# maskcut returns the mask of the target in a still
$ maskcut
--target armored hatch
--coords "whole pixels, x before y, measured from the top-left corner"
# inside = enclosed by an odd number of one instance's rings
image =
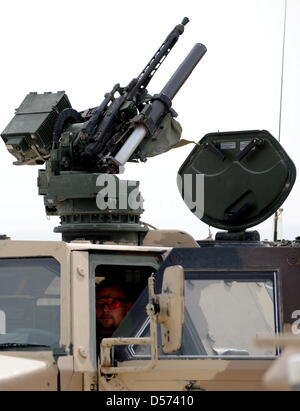
[[[277,140],[266,130],[254,130],[252,131],[224,132],[210,133],[203,137],[181,166],[178,172],[178,186],[185,202],[194,214],[204,222],[215,227],[233,232],[241,232],[250,227],[257,225],[273,214],[282,204],[290,193],[296,178],[296,170],[295,165]]]

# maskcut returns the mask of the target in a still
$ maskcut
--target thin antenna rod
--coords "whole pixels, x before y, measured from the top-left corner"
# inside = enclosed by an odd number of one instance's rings
[[[283,92],[283,88],[284,72],[285,52],[285,45],[286,31],[286,27],[287,7],[287,0],[285,0],[284,22],[283,33],[282,55],[281,75],[280,97],[280,99],[279,119],[278,141],[280,142],[281,136],[281,132],[282,114],[282,110]]]
[[[284,21],[283,34],[282,55],[281,76],[280,97],[279,121],[278,137],[278,141],[280,142],[281,136],[282,110],[283,90],[284,71],[285,53],[285,45],[286,31],[287,9],[287,0],[285,0]],[[275,243],[278,239],[278,225],[280,214],[281,214],[283,210],[282,209],[276,211],[274,217],[274,225],[273,240]]]

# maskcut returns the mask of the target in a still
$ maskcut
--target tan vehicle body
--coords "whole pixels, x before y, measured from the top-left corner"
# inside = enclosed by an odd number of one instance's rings
[[[54,257],[59,263],[61,272],[60,309],[60,345],[65,347],[65,355],[54,357],[51,350],[0,350],[0,390],[97,390],[118,391],[122,390],[137,391],[156,391],[165,390],[179,391],[208,390],[257,390],[266,389],[261,379],[272,362],[271,360],[227,359],[174,359],[162,360],[158,357],[145,360],[124,361],[114,366],[104,359],[95,361],[95,353],[91,352],[96,343],[90,341],[94,325],[90,313],[94,309],[89,298],[89,252],[117,254],[121,256],[135,255],[150,256],[157,256],[163,260],[170,251],[169,247],[101,245],[94,245],[87,242],[80,243],[16,241],[6,240],[0,242],[0,258]]]

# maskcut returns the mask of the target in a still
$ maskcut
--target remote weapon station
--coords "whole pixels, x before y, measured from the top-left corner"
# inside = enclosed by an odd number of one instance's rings
[[[234,389],[263,389],[262,376],[280,354],[279,347],[258,347],[254,340],[259,333],[271,335],[293,330],[297,321],[300,249],[298,240],[287,244],[261,242],[257,231],[247,231],[276,212],[289,194],[296,179],[296,167],[276,139],[267,132],[258,130],[207,134],[195,147],[178,170],[178,187],[182,198],[195,215],[207,224],[221,229],[215,240],[197,241],[185,232],[173,230],[152,230],[140,220],[143,204],[138,181],[123,180],[119,177],[127,161],[138,162],[185,144],[171,101],[207,51],[200,42],[195,45],[159,93],[151,96],[147,90],[149,82],[184,31],[189,19],[185,18],[171,32],[140,74],[125,87],[116,84],[98,107],[79,112],[73,109],[65,92],[28,94],[1,135],[8,150],[16,159],[15,165],[46,165],[38,174],[38,193],[44,196],[46,215],[60,216],[61,224],[53,230],[62,235],[62,242],[12,241],[4,235],[0,242],[0,390],[101,390],[114,391],[163,390],[184,391]],[[95,290],[105,280],[123,285],[129,289],[132,306],[110,338],[98,339]]]

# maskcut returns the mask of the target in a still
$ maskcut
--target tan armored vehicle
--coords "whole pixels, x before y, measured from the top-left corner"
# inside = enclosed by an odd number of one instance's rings
[[[256,348],[255,335],[270,333],[289,326],[289,315],[294,312],[296,301],[292,294],[299,282],[298,267],[295,258],[299,259],[299,248],[254,247],[250,249],[242,245],[227,247],[177,248],[141,246],[94,245],[89,243],[39,242],[19,242],[4,239],[0,244],[1,266],[1,323],[0,390],[156,390],[254,390],[263,388],[262,377],[278,354],[277,348]],[[100,360],[97,356],[95,320],[95,284],[101,275],[101,267],[121,268],[132,286],[142,290],[139,297],[119,328],[114,338],[102,340]],[[140,287],[153,272],[168,265],[161,273],[167,284],[157,298]],[[182,272],[179,262],[184,265],[185,288],[184,299],[181,286]],[[158,314],[154,308],[155,304],[159,306]],[[161,325],[157,331],[157,320]]]
[[[178,171],[178,187],[183,199],[192,212],[204,222],[220,229],[215,240],[200,241],[183,232],[172,230],[152,230],[140,220],[143,204],[138,182],[122,180],[118,175],[127,161],[141,161],[187,142],[180,140],[181,129],[171,105],[172,99],[207,50],[198,42],[159,94],[151,97],[145,87],[184,29],[185,19],[170,34],[139,76],[124,87],[117,84],[98,107],[80,113],[73,109],[65,93],[28,94],[1,135],[8,149],[15,157],[18,165],[46,163],[46,168],[39,171],[39,194],[43,195],[47,215],[59,215],[62,223],[54,230],[62,234],[62,242],[13,241],[3,235],[0,242],[0,390],[48,390],[155,391],[264,390],[263,375],[281,354],[277,345],[259,347],[255,341],[260,334],[272,337],[284,331],[298,333],[300,276],[299,271],[300,254],[299,241],[283,242],[261,242],[257,231],[247,230],[274,214],[288,196],[296,177],[294,164],[276,140],[266,131],[245,131],[207,134],[196,146]],[[105,281],[125,285],[130,292],[130,308],[111,336],[98,339],[97,310],[98,299],[97,291]],[[157,398],[159,404],[167,398]]]

